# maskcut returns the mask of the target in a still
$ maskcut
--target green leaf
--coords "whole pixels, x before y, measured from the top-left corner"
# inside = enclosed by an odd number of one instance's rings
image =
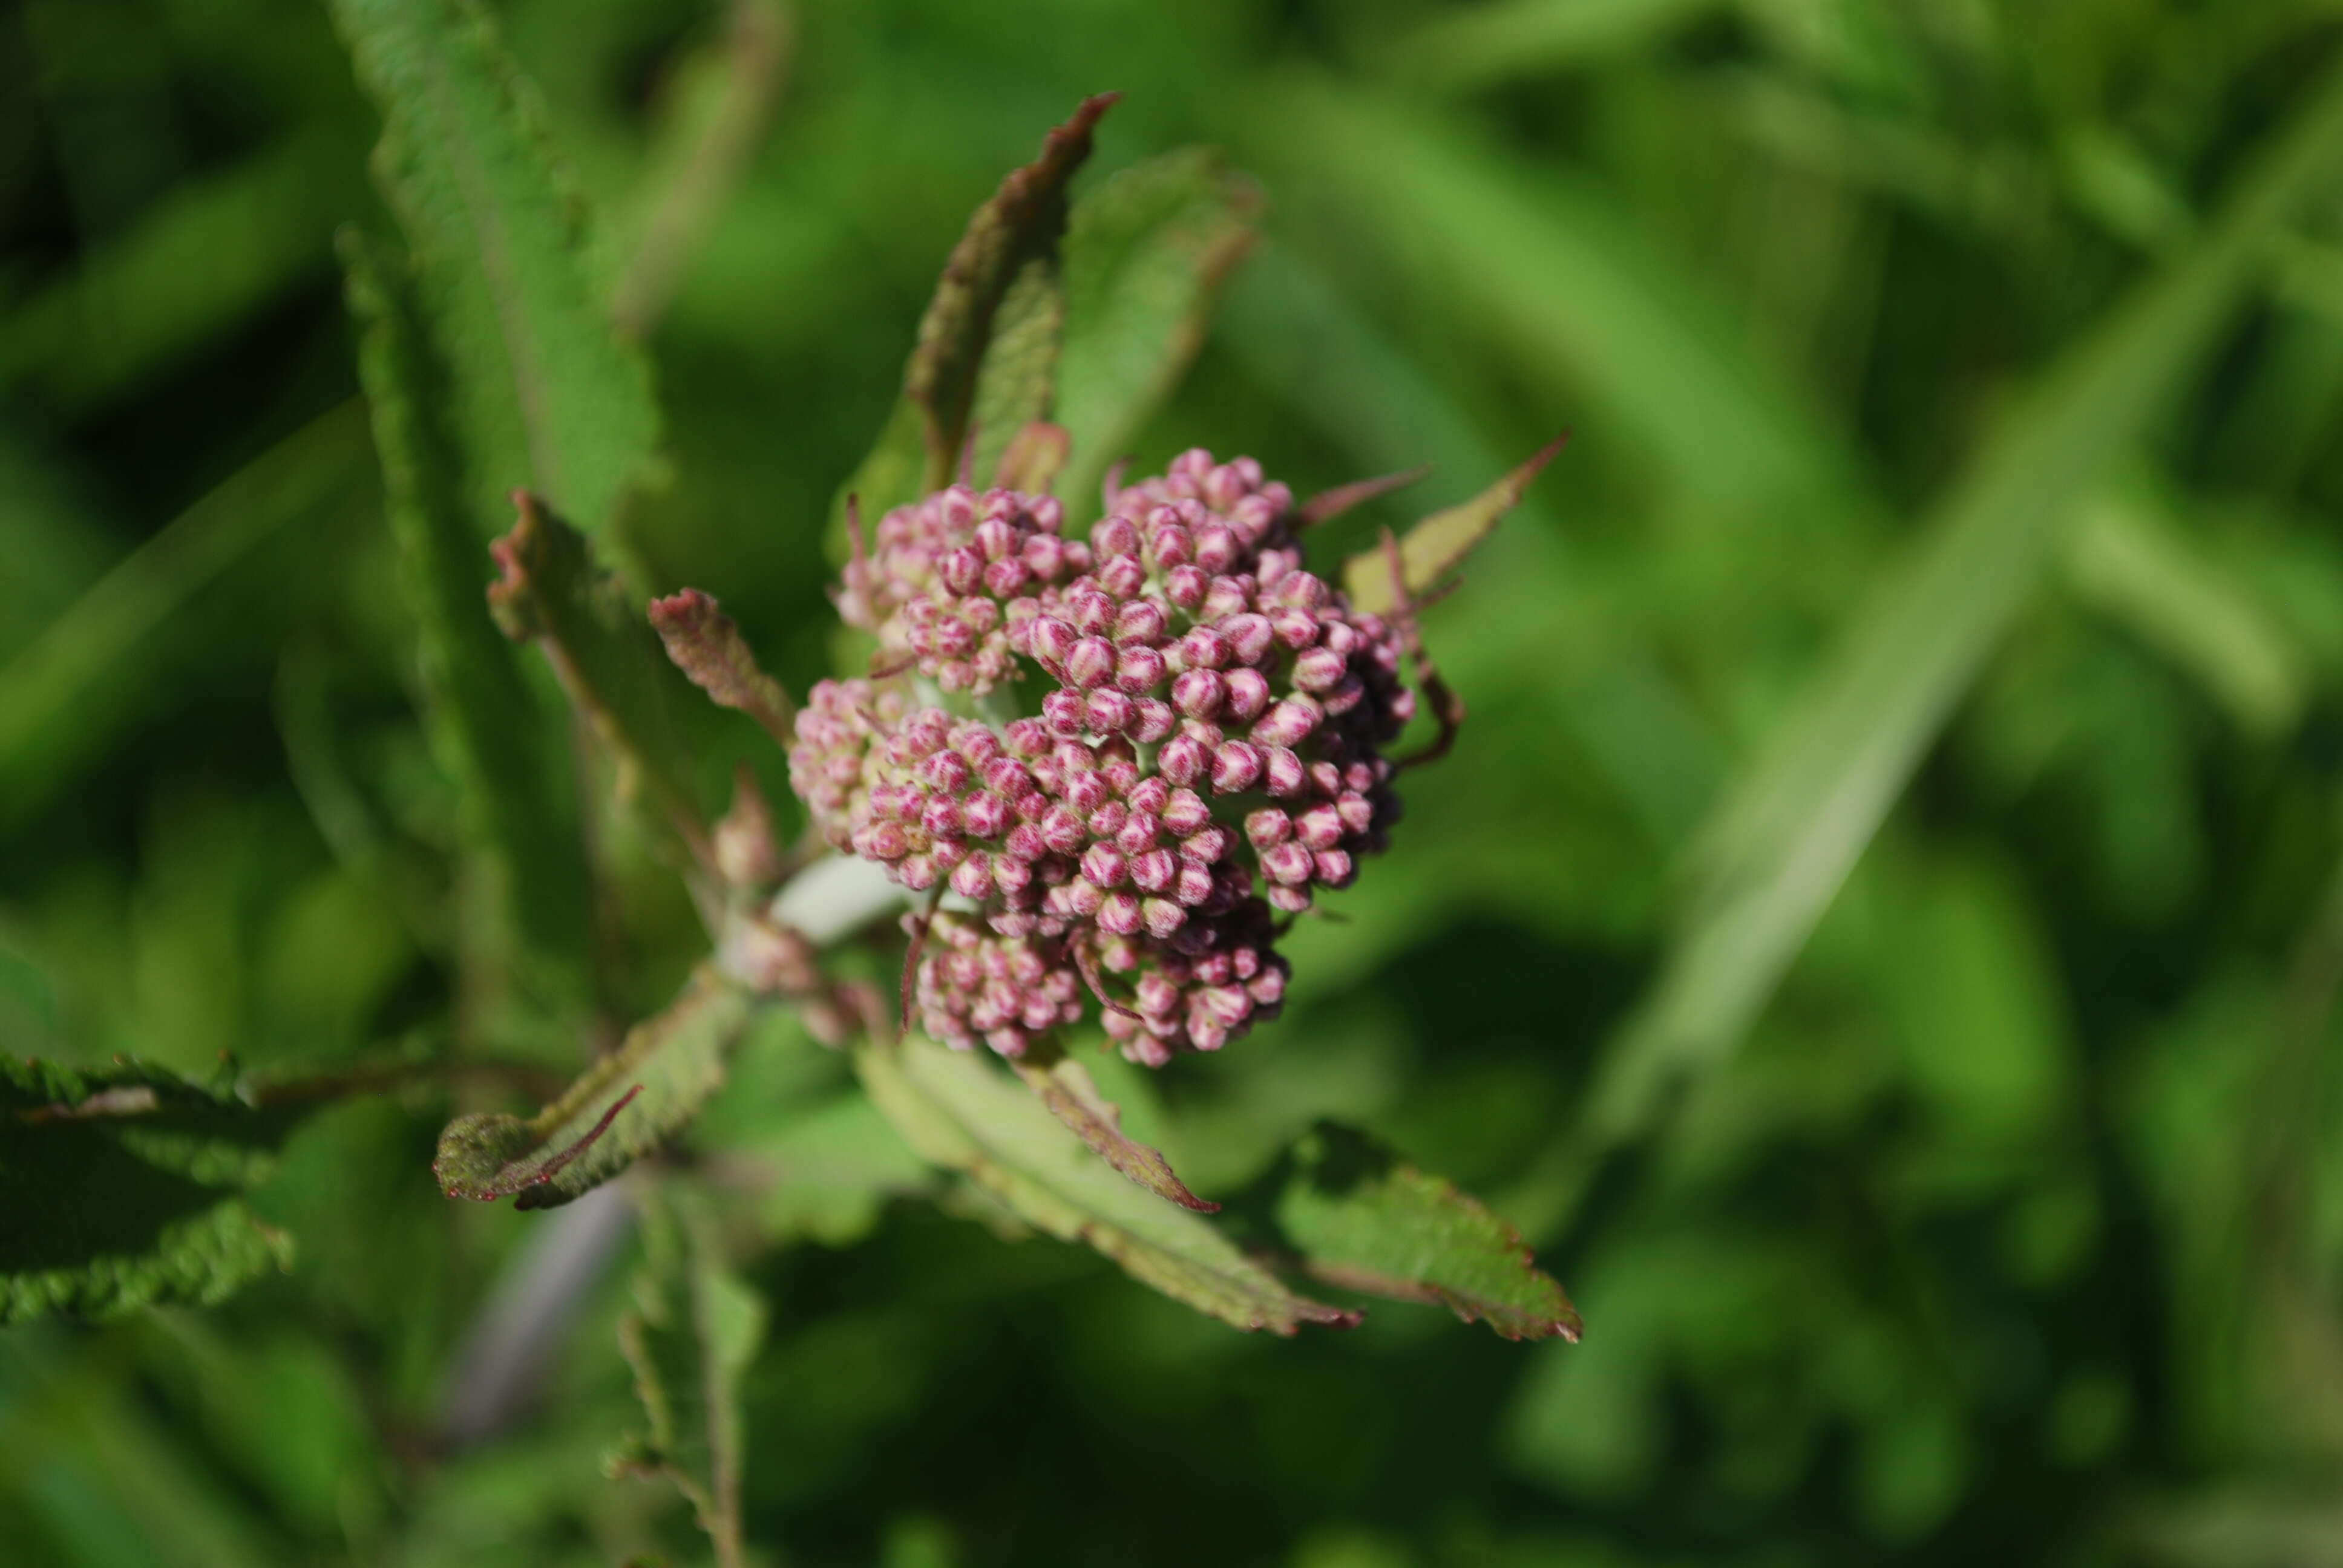
[[[624,491],[645,472],[659,430],[645,363],[616,337],[588,273],[583,204],[551,155],[534,94],[505,54],[485,14],[473,0],[332,0],[331,8],[354,55],[359,80],[384,115],[375,174],[414,254],[417,310],[446,367],[449,424],[462,450],[462,496],[482,537],[499,531],[508,493],[522,486],[542,494],[591,532],[607,525]]]
[[[1071,435],[1073,460],[1062,493],[1077,507],[1090,507],[1104,474],[1163,404],[1199,352],[1224,282],[1254,241],[1264,201],[1256,185],[1212,149],[1187,147],[1122,171],[1073,205],[1065,239],[1066,331],[1055,417]]]
[[[715,703],[751,716],[784,749],[792,744],[794,706],[781,685],[763,670],[735,622],[722,612],[716,599],[699,590],[689,588],[649,604],[649,618],[670,660]]]
[[[253,1279],[291,1264],[292,1239],[258,1220],[241,1195],[269,1171],[276,1149],[302,1114],[295,1109],[262,1110],[239,1098],[226,1081],[205,1086],[163,1068],[124,1059],[106,1068],[82,1070],[0,1056],[0,1185],[8,1196],[0,1212],[0,1325],[55,1313],[98,1320],[156,1304],[214,1305]]]
[[[1449,1181],[1407,1164],[1363,1133],[1324,1121],[1293,1147],[1272,1213],[1282,1238],[1314,1278],[1333,1285],[1388,1298],[1445,1305],[1465,1322],[1483,1321],[1504,1339],[1581,1338],[1583,1324],[1561,1285],[1537,1269],[1520,1232]]]
[[[608,1181],[684,1128],[724,1081],[726,1060],[753,1019],[754,1000],[747,991],[705,965],[666,1010],[635,1025],[618,1050],[598,1060],[559,1098],[529,1119],[501,1113],[475,1113],[457,1119],[441,1134],[433,1170],[447,1195],[488,1201],[517,1194],[516,1208],[535,1209],[564,1204]]]
[[[649,1192],[641,1206],[646,1260],[634,1282],[635,1307],[620,1319],[619,1337],[648,1423],[612,1460],[613,1471],[665,1476],[690,1503],[721,1568],[731,1568],[744,1561],[739,1495],[744,1444],[738,1388],[764,1336],[767,1313],[762,1297],[728,1268],[715,1221],[699,1200],[684,1191]]]
[[[1048,1111],[1117,1171],[1159,1196],[1196,1212],[1216,1212],[1220,1205],[1200,1199],[1181,1181],[1161,1151],[1131,1138],[1121,1131],[1119,1108],[1103,1098],[1086,1069],[1072,1058],[1061,1057],[1052,1063],[1021,1060],[1013,1065]]]
[[[970,471],[979,483],[994,482],[1016,437],[1051,411],[1067,308],[1055,250],[1026,262],[1011,283],[997,311],[979,375],[970,421]]]
[[[1049,133],[1036,160],[1010,173],[991,198],[978,209],[949,258],[921,323],[905,373],[904,392],[876,447],[840,495],[856,495],[866,515],[875,517],[951,481],[979,397],[980,377],[1000,328],[1017,325],[1027,340],[1010,347],[1018,372],[1000,362],[993,396],[1011,407],[1028,402],[1038,357],[1054,361],[1054,349],[1041,357],[1037,342],[1063,302],[1053,300],[1059,244],[1066,225],[1068,184],[1091,150],[1093,127],[1117,97],[1111,93],[1086,99],[1068,122]],[[1001,321],[1002,307],[1020,281],[1026,281],[1016,318]],[[998,432],[1003,443],[1036,410]]]
[[[501,575],[488,591],[490,611],[509,638],[537,643],[549,659],[574,709],[586,716],[618,764],[618,793],[679,838],[703,865],[709,859],[706,829],[669,699],[677,676],[645,617],[619,580],[596,565],[588,540],[535,498],[522,491],[513,497],[519,520],[490,548]]]
[[[1031,1097],[980,1060],[910,1038],[894,1045],[869,1044],[856,1051],[856,1065],[873,1101],[916,1151],[934,1164],[962,1172],[1026,1222],[1061,1240],[1090,1244],[1144,1284],[1242,1329],[1291,1335],[1305,1322],[1349,1327],[1357,1316],[1298,1295],[1201,1218],[1167,1205],[1111,1170]]]
[[[1557,453],[1569,437],[1561,435],[1496,482],[1470,499],[1425,517],[1411,527],[1400,541],[1402,567],[1410,599],[1419,598],[1437,588],[1494,529],[1501,519],[1519,503],[1530,484]],[[1355,608],[1373,613],[1386,614],[1395,604],[1391,567],[1383,549],[1363,550],[1344,562],[1344,588]]]
[[[465,517],[455,439],[446,427],[445,374],[417,322],[402,265],[387,250],[347,229],[342,236],[351,311],[360,323],[359,365],[383,470],[387,519],[398,548],[405,592],[417,623],[433,749],[459,788],[468,856],[469,914],[466,956],[474,980],[493,988],[517,961],[526,982],[550,997],[573,1003],[585,993],[587,879],[576,836],[567,764],[548,714],[524,681],[517,649],[497,630],[485,600],[491,563]]]
[[[1727,1056],[1748,1028],[2016,612],[2043,582],[2086,498],[2187,382],[2251,288],[2292,216],[2321,192],[2343,159],[2343,67],[2330,71],[2296,123],[2277,136],[2203,236],[2171,265],[2136,289],[2010,413],[1937,510],[1915,554],[1873,598],[1820,681],[1806,717],[1732,796],[1707,839],[1702,895],[1638,1018],[1610,1047],[1591,1110],[1598,1142],[1624,1137],[1650,1123],[1674,1081]]]

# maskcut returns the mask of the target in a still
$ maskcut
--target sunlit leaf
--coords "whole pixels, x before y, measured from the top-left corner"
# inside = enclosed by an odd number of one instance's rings
[[[1494,529],[1501,519],[1518,504],[1531,483],[1561,448],[1567,437],[1559,437],[1490,487],[1470,499],[1422,518],[1400,537],[1401,569],[1410,598],[1420,597],[1440,587]],[[1354,607],[1373,613],[1388,613],[1395,602],[1392,568],[1385,551],[1377,548],[1357,554],[1343,564],[1343,585]]]
[[[1156,1194],[1184,1208],[1200,1212],[1214,1212],[1220,1205],[1198,1198],[1177,1175],[1161,1151],[1127,1135],[1121,1129],[1119,1108],[1104,1099],[1086,1069],[1077,1060],[1063,1056],[1054,1062],[1020,1061],[1014,1065],[1047,1110],[1115,1170]]]
[[[1059,1239],[1091,1245],[1143,1283],[1238,1328],[1292,1334],[1303,1323],[1350,1325],[1356,1316],[1299,1296],[1199,1217],[1167,1204],[1104,1164],[1090,1148],[1009,1079],[975,1059],[913,1038],[895,1046],[869,1046],[857,1051],[857,1067],[874,1101],[914,1150],[935,1164],[961,1172],[1026,1222]]]
[[[696,975],[669,1008],[634,1026],[618,1050],[600,1059],[560,1097],[530,1119],[494,1111],[467,1115],[450,1123],[442,1134],[433,1169],[447,1195],[488,1201],[512,1195],[522,1209],[556,1207],[606,1181],[681,1131],[724,1081],[726,1059],[750,1022],[755,1006],[749,993],[708,968]]]

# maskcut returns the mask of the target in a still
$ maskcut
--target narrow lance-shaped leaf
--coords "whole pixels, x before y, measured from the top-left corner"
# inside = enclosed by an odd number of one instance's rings
[[[519,519],[491,548],[501,575],[488,591],[490,608],[508,637],[538,643],[552,664],[573,705],[587,716],[618,763],[620,798],[639,801],[702,860],[708,859],[707,835],[668,699],[676,678],[657,638],[623,585],[595,563],[587,539],[523,491],[514,496]]]
[[[0,1326],[53,1312],[96,1320],[156,1304],[214,1305],[250,1280],[291,1262],[292,1238],[259,1221],[241,1195],[270,1170],[277,1147],[304,1112],[300,1108],[265,1110],[241,1100],[226,1081],[200,1084],[160,1066],[125,1060],[94,1070],[0,1056]]]
[[[1427,516],[1410,528],[1399,541],[1408,597],[1417,599],[1440,586],[1520,501],[1531,483],[1559,451],[1568,437],[1560,436],[1483,491],[1464,502]],[[1391,566],[1383,550],[1372,548],[1351,558],[1344,565],[1344,588],[1355,608],[1373,613],[1387,613],[1396,605]]]
[[[359,81],[381,109],[385,131],[375,159],[376,176],[415,254],[417,311],[447,367],[447,420],[462,448],[462,496],[482,537],[500,529],[505,496],[526,484],[591,531],[607,524],[624,489],[644,472],[658,434],[645,364],[616,337],[588,266],[583,204],[552,156],[537,103],[476,0],[332,0],[332,11],[354,55]]]
[[[1161,407],[1200,351],[1224,283],[1255,240],[1263,199],[1257,186],[1212,149],[1186,147],[1122,171],[1073,205],[1065,242],[1066,327],[1055,414],[1071,437],[1072,460],[1061,493],[1076,509],[1092,507],[1103,475]]]
[[[717,1224],[695,1194],[679,1191],[651,1191],[641,1204],[646,1260],[634,1282],[635,1306],[619,1322],[620,1345],[631,1367],[647,1422],[612,1459],[613,1470],[663,1476],[690,1503],[702,1530],[710,1537],[719,1568],[731,1568],[744,1561],[739,1497],[744,1445],[738,1387],[764,1335],[767,1314],[762,1297],[728,1268]]]
[[[971,477],[980,485],[997,475],[1018,436],[1051,412],[1067,307],[1054,246],[1024,264],[1002,297],[980,370],[967,435]]]
[[[917,1152],[937,1165],[960,1171],[1025,1221],[1061,1240],[1090,1244],[1143,1283],[1236,1327],[1291,1334],[1306,1322],[1348,1327],[1357,1316],[1299,1296],[1200,1217],[1168,1205],[1101,1163],[1091,1150],[1025,1092],[980,1061],[912,1038],[896,1045],[868,1045],[856,1051],[856,1064],[874,1101]]]
[[[1293,1148],[1272,1211],[1282,1240],[1312,1277],[1332,1284],[1388,1298],[1446,1305],[1465,1322],[1482,1321],[1507,1339],[1580,1338],[1584,1325],[1561,1285],[1539,1270],[1518,1231],[1452,1182],[1407,1164],[1362,1132],[1322,1122]]]
[[[518,1209],[545,1208],[565,1203],[608,1180],[685,1127],[723,1082],[727,1059],[752,1019],[754,1004],[749,992],[705,966],[667,1009],[633,1027],[618,1050],[600,1060],[560,1097],[530,1119],[502,1113],[476,1113],[457,1119],[442,1132],[433,1171],[449,1196],[485,1201],[516,1195]]]
[[[855,495],[867,516],[877,516],[950,481],[977,403],[979,377],[997,330],[996,317],[1014,286],[1037,261],[1054,273],[1057,248],[1066,223],[1068,182],[1091,152],[1093,127],[1116,97],[1110,93],[1086,99],[1067,123],[1048,133],[1038,158],[1009,174],[994,196],[977,210],[946,265],[920,325],[905,375],[904,391],[876,446],[840,493],[840,516],[846,495]],[[1028,327],[1038,307],[1045,318],[1055,280],[1045,289],[1029,293],[1023,309]],[[1003,442],[1023,420],[1020,418],[1000,433]]]
[[[716,599],[700,590],[689,588],[650,603],[649,618],[671,661],[716,704],[750,716],[785,749],[792,743],[793,704],[780,683],[763,670],[735,622],[722,612]]]
[[[1015,1064],[1018,1072],[1034,1091],[1043,1106],[1113,1169],[1164,1199],[1198,1212],[1215,1212],[1220,1206],[1197,1197],[1177,1175],[1161,1151],[1127,1135],[1121,1129],[1120,1110],[1102,1096],[1087,1070],[1077,1060],[1061,1055],[1055,1061],[1021,1060]]]
[[[474,999],[501,987],[515,966],[535,990],[572,1004],[584,995],[587,888],[557,728],[524,681],[518,650],[497,631],[484,596],[492,567],[465,516],[453,438],[445,427],[445,375],[415,319],[400,258],[351,229],[341,236],[351,310],[361,325],[359,364],[383,472],[387,517],[398,548],[403,588],[417,626],[419,661],[434,749],[459,788],[468,857],[467,993]]]
[[[2328,186],[2343,159],[2343,65],[2331,68],[2296,122],[2278,136],[2201,239],[2112,312],[2000,426],[1941,506],[1915,554],[1874,598],[1820,680],[1812,707],[1785,744],[1735,791],[1706,840],[1702,894],[1645,1005],[1609,1049],[1590,1108],[1595,1143],[1615,1141],[1648,1125],[1682,1074],[1727,1057],[1761,1009],[2013,617],[2042,582],[2086,497],[2186,382],[2242,300],[2291,217]]]

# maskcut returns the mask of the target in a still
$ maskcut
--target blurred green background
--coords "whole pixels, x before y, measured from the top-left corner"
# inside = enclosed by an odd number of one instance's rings
[[[1332,550],[1476,489],[1565,425],[1576,438],[1426,628],[1473,718],[1451,761],[1414,776],[1394,851],[1292,942],[1296,1002],[1272,1029],[1162,1073],[1152,1130],[1201,1191],[1234,1191],[1322,1112],[1364,1124],[1516,1219],[1585,1311],[1585,1344],[1520,1346],[1393,1304],[1353,1333],[1249,1339],[1151,1295],[1090,1254],[933,1211],[809,1194],[753,1271],[774,1321],[748,1382],[749,1533],[770,1563],[1483,1565],[1906,1562],[2343,1563],[2343,1120],[2333,1006],[2343,951],[2343,18],[2333,0],[806,0],[792,12],[684,0],[505,0],[491,6],[617,256],[675,200],[696,118],[744,84],[779,106],[645,310],[672,473],[628,532],[649,578],[714,590],[796,689],[827,668],[826,509],[890,407],[920,307],[965,215],[1085,92],[1122,90],[1086,181],[1179,144],[1212,142],[1262,183],[1270,206],[1192,378],[1138,452],[1249,451],[1301,491],[1430,460],[1431,480],[1344,523]],[[365,171],[377,124],[322,8],[285,0],[15,0],[0,40],[0,1047],[68,1060],[313,1062],[448,1030],[451,789],[427,749],[332,241],[346,219],[390,231]],[[594,1275],[533,1396],[461,1442],[448,1416],[484,1302],[555,1221],[443,1200],[427,1168],[447,1097],[349,1105],[309,1124],[256,1202],[301,1240],[297,1265],[218,1310],[0,1335],[0,1562],[16,1565],[594,1564],[702,1551],[666,1493],[600,1475],[632,1400],[613,1342],[624,1255]],[[721,1158],[835,1104],[843,1072],[783,1026],[756,1043],[696,1140]],[[630,909],[615,994],[645,1007],[695,950],[680,899],[647,892]],[[709,714],[710,761],[779,759]]]

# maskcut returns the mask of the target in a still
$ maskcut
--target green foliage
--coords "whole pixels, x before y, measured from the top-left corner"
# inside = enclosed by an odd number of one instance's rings
[[[1408,1165],[1365,1134],[1323,1122],[1295,1147],[1273,1208],[1278,1233],[1314,1277],[1330,1284],[1380,1296],[1445,1305],[1465,1322],[1483,1321],[1505,1339],[1581,1338],[1583,1323],[1560,1285],[1537,1270],[1519,1233],[1453,1183]]]
[[[738,1388],[765,1334],[766,1308],[755,1292],[728,1270],[712,1219],[687,1198],[649,1200],[645,1209],[645,1261],[634,1283],[635,1307],[620,1320],[619,1335],[647,1422],[612,1461],[615,1469],[665,1477],[688,1499],[724,1568],[744,1562],[739,1503],[743,1446]]]
[[[1091,1245],[1142,1283],[1242,1329],[1292,1335],[1304,1322],[1346,1326],[1355,1316],[1297,1295],[1201,1220],[1168,1205],[1101,1162],[1090,1146],[986,1065],[915,1038],[893,1046],[872,1044],[857,1052],[857,1069],[876,1104],[920,1157],[965,1175],[1020,1219],[1055,1237]]]
[[[726,1060],[752,1018],[752,999],[739,985],[709,969],[697,973],[669,1008],[634,1026],[621,1044],[531,1118],[488,1111],[466,1115],[450,1123],[441,1135],[433,1169],[447,1195],[488,1201],[513,1195],[518,1209],[548,1208],[568,1202],[611,1179],[682,1129],[723,1083]]]
[[[5,1219],[0,1221],[0,1325],[54,1313],[102,1320],[156,1304],[214,1305],[261,1273],[290,1266],[293,1241],[254,1213],[242,1196],[267,1170],[291,1120],[240,1101],[231,1083],[200,1084],[157,1066],[126,1060],[102,1069],[77,1070],[55,1063],[0,1057],[0,1180],[8,1194]]]
[[[446,397],[461,460],[463,505],[483,536],[498,529],[507,494],[524,484],[593,530],[607,525],[628,487],[641,480],[657,437],[657,417],[643,362],[618,343],[598,299],[581,200],[552,156],[538,106],[475,0],[335,0],[334,15],[348,42],[360,80],[381,111],[385,129],[374,171],[414,253],[417,310],[444,366]]]
[[[1344,587],[1353,603],[1374,613],[1387,613],[1395,606],[1397,590],[1403,585],[1411,601],[1441,588],[1493,531],[1501,519],[1519,504],[1530,484],[1558,452],[1566,437],[1559,437],[1473,498],[1423,518],[1399,538],[1397,568],[1383,548],[1364,551],[1350,558],[1343,567]]]

